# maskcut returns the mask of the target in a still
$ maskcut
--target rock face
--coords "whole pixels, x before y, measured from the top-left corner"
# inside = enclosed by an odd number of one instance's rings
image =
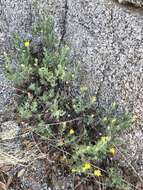
[[[139,7],[143,6],[143,1],[141,0],[118,0],[119,3],[124,3],[122,4],[130,3],[136,6],[141,6]]]
[[[86,68],[87,74],[84,81],[89,85],[92,91],[97,93],[99,97],[99,101],[104,105],[115,101],[121,105],[121,107],[140,112],[140,116],[143,112],[143,106],[142,102],[143,94],[143,77],[142,73],[143,69],[143,49],[142,38],[143,33],[142,29],[143,23],[143,17],[135,12],[130,11],[111,2],[107,3],[107,1],[102,1],[102,3],[95,2],[94,0],[86,1],[80,0],[74,1],[70,0],[68,4],[68,9],[66,25],[65,41],[69,43],[72,48],[72,55],[75,57],[80,58],[83,68]]]
[[[31,5],[29,1],[25,0],[24,1],[20,0],[21,1],[13,0],[1,0],[0,3],[0,113],[1,113],[6,110],[5,109],[6,107],[11,101],[12,96],[11,95],[12,90],[10,86],[4,76],[3,69],[3,55],[4,51],[7,51],[12,49],[12,38],[15,33],[16,32],[21,31],[26,31],[28,30],[30,25],[31,25],[32,20],[31,9]]]
[[[0,0],[0,53],[2,54],[5,49],[9,49],[10,45],[10,41],[12,34],[18,31],[28,31],[36,17],[36,11],[45,10],[48,14],[52,15],[55,21],[55,30],[61,40],[60,43],[67,43],[71,49],[71,59],[80,61],[83,72],[83,83],[85,83],[89,86],[91,93],[97,94],[98,102],[103,105],[109,106],[111,102],[115,101],[122,107],[121,111],[125,110],[131,113],[136,113],[138,116],[140,125],[143,126],[143,8],[138,9],[133,7],[123,6],[119,5],[118,3],[111,0],[65,0],[39,0],[38,10],[32,8],[32,0]],[[1,97],[0,104],[2,105],[5,94],[1,92],[3,96]],[[138,128],[139,134],[142,131]],[[138,145],[142,147],[143,143]],[[3,77],[0,80],[3,81]]]
[[[31,1],[25,0],[21,1],[23,0],[18,1],[16,0],[1,0],[0,3],[0,36],[2,37],[0,43],[0,53],[2,53],[2,50],[5,48],[9,48],[10,44],[9,45],[9,40],[11,37],[11,36],[15,34],[15,32],[21,31],[26,31],[29,27],[30,26],[32,21],[31,6]]]

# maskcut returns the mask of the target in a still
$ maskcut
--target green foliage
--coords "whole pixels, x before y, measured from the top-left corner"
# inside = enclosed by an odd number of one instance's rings
[[[72,95],[71,97],[71,92],[73,84],[76,83],[78,66],[71,66],[68,58],[69,50],[67,46],[59,49],[56,45],[56,39],[53,30],[53,25],[51,20],[46,20],[36,26],[32,32],[32,38],[29,34],[24,37],[16,36],[16,49],[18,52],[18,65],[16,73],[11,66],[11,60],[7,56],[6,73],[8,78],[14,82],[19,96],[19,106],[17,110],[19,117],[30,125],[35,133],[47,139],[53,140],[54,146],[60,148],[66,152],[65,156],[68,161],[68,168],[70,172],[73,168],[76,173],[83,173],[87,175],[94,175],[93,172],[94,167],[89,168],[91,164],[101,168],[101,170],[106,171],[106,158],[115,156],[114,144],[116,135],[121,130],[126,129],[131,126],[131,122],[128,116],[123,116],[117,117],[115,113],[116,105],[114,103],[109,111],[104,110],[105,116],[103,116],[102,110],[96,106],[96,96],[88,96],[88,88],[82,85],[79,89],[78,94]],[[33,38],[41,37],[44,42],[43,45],[43,53],[38,58],[38,53],[36,59],[31,53],[31,45]],[[100,176],[100,171],[95,171],[95,177]],[[119,182],[112,178],[113,185]],[[90,162],[83,167],[83,165],[86,161]],[[103,171],[102,173],[103,177],[105,174]]]

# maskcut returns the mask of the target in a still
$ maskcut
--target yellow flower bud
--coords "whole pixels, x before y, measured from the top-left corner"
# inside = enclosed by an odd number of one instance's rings
[[[102,120],[103,122],[107,122],[108,120],[107,116],[106,118],[105,116]]]
[[[116,118],[115,118],[111,120],[112,125],[116,124],[117,120]]]
[[[112,108],[115,109],[117,105],[117,103],[115,102],[112,103]]]
[[[89,89],[85,86],[81,86],[80,89],[81,93],[82,93],[88,90]]]
[[[26,66],[24,64],[20,64],[22,65],[20,66],[24,68]]]
[[[112,138],[108,136],[104,136],[100,138],[102,139],[101,140],[103,144],[104,144],[110,141],[111,139]]]
[[[76,169],[72,169],[71,171],[72,173],[76,173],[78,171]]]
[[[134,114],[132,118],[132,122],[136,122],[139,118],[137,114]]]
[[[94,114],[91,114],[91,117],[94,118]]]
[[[96,101],[96,96],[92,96],[91,99],[91,103],[95,103]]]

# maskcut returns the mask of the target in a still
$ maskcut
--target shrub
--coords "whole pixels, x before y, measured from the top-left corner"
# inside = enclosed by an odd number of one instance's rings
[[[34,133],[40,139],[47,143],[50,147],[50,152],[58,154],[58,164],[64,165],[66,172],[72,174],[84,177],[98,178],[94,181],[98,181],[101,176],[106,182],[106,178],[112,180],[114,187],[116,180],[110,174],[109,169],[115,164],[109,164],[114,156],[116,156],[115,137],[122,130],[124,130],[131,126],[131,121],[127,115],[117,117],[115,109],[116,109],[117,105],[113,103],[110,110],[106,111],[98,107],[96,103],[96,96],[88,96],[88,87],[81,85],[78,90],[78,93],[71,95],[72,88],[73,85],[79,77],[77,74],[78,68],[76,64],[71,65],[68,56],[69,52],[69,48],[66,46],[57,49],[55,36],[53,32],[53,25],[51,20],[46,20],[36,26],[31,34],[17,35],[15,39],[16,49],[18,52],[18,64],[16,72],[11,66],[11,59],[7,58],[6,71],[7,77],[14,82],[19,98],[19,105],[17,109],[17,113],[21,120],[29,124]]]

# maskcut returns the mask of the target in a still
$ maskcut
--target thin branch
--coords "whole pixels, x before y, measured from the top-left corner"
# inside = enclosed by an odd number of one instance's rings
[[[70,120],[58,122],[46,124],[49,125],[58,125],[66,123],[73,123],[71,122],[76,121],[82,119],[82,117],[78,117]]]
[[[113,146],[115,146],[117,150],[121,155],[129,166],[131,167],[134,172],[139,178],[142,183],[143,183],[143,180],[135,169],[132,165],[133,164],[130,164],[127,160],[125,156],[116,145]]]

